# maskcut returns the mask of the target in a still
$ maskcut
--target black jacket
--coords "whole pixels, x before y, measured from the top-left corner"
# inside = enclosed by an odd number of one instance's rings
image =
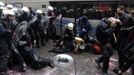
[[[106,44],[110,42],[112,35],[112,34],[114,30],[113,28],[108,26],[107,21],[106,20],[108,19],[103,19],[99,24],[96,29],[96,33],[95,31],[96,35],[96,37],[99,42],[103,44]]]

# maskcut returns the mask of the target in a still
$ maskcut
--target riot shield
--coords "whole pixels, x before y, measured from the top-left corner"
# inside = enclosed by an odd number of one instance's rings
[[[28,22],[27,27],[28,28],[29,28],[31,24],[35,22],[37,19],[37,17],[35,16]]]
[[[16,28],[13,34],[12,39],[12,44],[17,45],[17,43],[20,39],[22,36],[26,34],[27,27],[27,23],[28,22],[24,21],[20,23],[19,23]]]

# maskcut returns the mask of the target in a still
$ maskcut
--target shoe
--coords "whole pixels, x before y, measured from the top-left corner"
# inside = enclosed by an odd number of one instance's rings
[[[113,68],[113,72],[117,74],[118,75],[122,75],[122,73],[119,73],[119,69],[115,68],[114,70]]]
[[[95,59],[96,64],[97,63],[99,70],[101,67],[100,62],[97,60],[99,59]]]

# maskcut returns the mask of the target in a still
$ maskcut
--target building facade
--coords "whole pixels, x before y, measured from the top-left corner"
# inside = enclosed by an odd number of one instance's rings
[[[113,16],[116,10],[117,6],[122,5],[123,5],[128,8],[125,10],[130,10],[128,11],[134,10],[134,1],[132,0],[0,0],[7,4],[12,4],[17,7],[24,7],[22,6],[32,7],[34,10],[39,9],[43,10],[45,13],[47,6],[49,6],[50,5],[56,8],[62,13],[64,17],[79,17],[81,14],[86,13],[89,18],[92,19],[101,19],[102,17],[109,16]]]
[[[20,8],[24,6],[31,7],[36,10],[36,9],[40,9],[45,11],[47,6],[49,6],[49,0],[0,0],[3,2],[7,4],[12,4],[17,7],[21,7]]]

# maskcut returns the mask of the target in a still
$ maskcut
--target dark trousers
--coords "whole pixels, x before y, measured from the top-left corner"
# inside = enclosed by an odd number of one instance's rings
[[[126,60],[126,58],[123,53],[124,51],[125,45],[127,42],[126,43],[127,38],[128,37],[124,35],[126,34],[120,33],[117,40],[117,51],[119,58],[118,63],[119,61],[119,68],[121,68],[122,64],[123,66]]]
[[[109,62],[110,58],[113,53],[111,49],[107,47],[105,46],[107,45],[103,45],[101,46],[103,51],[103,55],[99,58],[98,59],[99,62],[102,63],[103,63],[103,67],[102,68],[103,72],[107,73],[109,66]]]
[[[35,36],[33,29],[28,28],[30,29],[28,29],[28,34],[31,40],[32,45],[34,45],[34,40],[36,39]]]
[[[48,39],[52,39],[55,44],[56,40],[56,34],[54,33],[51,34],[53,35],[46,34],[45,39],[45,43],[46,43],[50,40]]]
[[[134,61],[134,41],[129,40],[131,41],[126,40],[127,42],[124,49],[125,50],[124,57],[126,54],[126,58],[128,58],[124,61],[123,66],[122,64],[120,68],[122,72],[125,72],[127,70],[133,65]],[[128,51],[128,52],[127,53],[127,51]],[[134,69],[134,66],[133,67]]]
[[[130,40],[126,37],[124,38],[122,38],[122,42],[120,44],[122,45],[120,45],[118,50],[119,60],[119,68],[122,68],[122,65],[124,65],[128,58],[127,56],[130,54],[130,51],[129,51],[133,45],[131,40]]]
[[[22,70],[23,69],[25,65],[24,66],[25,62],[23,58],[19,49],[17,48],[19,47],[11,46],[11,54],[12,52],[11,56],[12,62],[11,62],[13,66],[16,62],[19,66],[19,69]]]
[[[7,55],[1,55],[0,58],[0,75],[2,75],[6,74],[8,67],[9,56]]]
[[[134,75],[134,64],[133,62],[132,69],[132,75]]]
[[[5,44],[5,46],[0,48],[0,75],[3,75],[7,72],[9,59],[10,55],[10,51],[8,51],[8,48]]]
[[[46,35],[45,42],[48,42],[50,38],[51,39],[52,39],[55,44],[56,40],[56,29],[54,25],[49,25],[47,29],[46,30],[47,34]]]
[[[40,37],[39,36],[39,32],[35,30],[34,32],[36,43],[37,46],[39,46]]]
[[[45,40],[45,33],[43,34],[44,33],[40,33],[40,39],[41,45],[43,45]]]

